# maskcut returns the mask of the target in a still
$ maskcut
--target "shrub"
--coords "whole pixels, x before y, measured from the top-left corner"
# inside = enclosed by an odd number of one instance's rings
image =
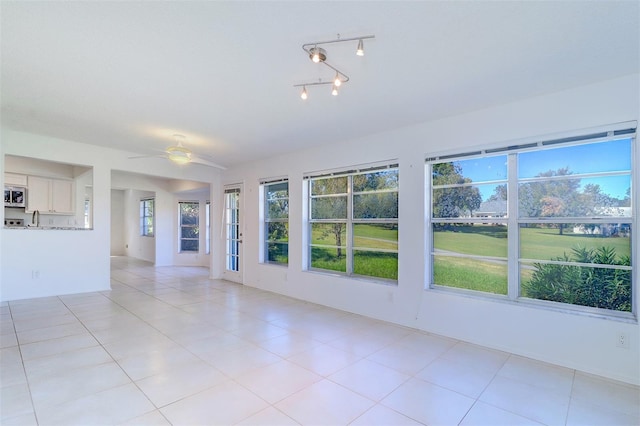
[[[538,299],[622,311],[631,311],[631,270],[565,265],[534,263],[534,271],[530,280],[522,285],[523,296]],[[560,261],[607,265],[631,266],[630,256],[617,256],[614,248],[608,247],[602,247],[595,249],[589,249],[582,247],[572,248],[572,258],[566,254],[551,260]]]

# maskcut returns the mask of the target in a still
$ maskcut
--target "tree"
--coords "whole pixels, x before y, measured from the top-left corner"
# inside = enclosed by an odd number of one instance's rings
[[[487,201],[506,201],[507,199],[507,185],[505,184],[500,184],[502,185],[497,185],[494,189],[494,193],[489,197]]]
[[[357,174],[352,177],[353,194],[353,219],[373,219],[378,218],[383,219],[394,218],[398,218],[398,172],[396,168],[392,170],[383,170],[375,172],[363,174]],[[378,191],[389,191],[387,192],[376,192]]]
[[[537,174],[536,178],[549,178],[542,180],[525,183],[520,186],[519,192],[520,214],[529,217],[559,217],[582,216],[587,215],[588,207],[581,198],[579,193],[580,179],[564,178],[573,174],[567,167],[556,170],[550,170]],[[564,224],[558,224],[559,234],[563,233]]]
[[[314,219],[332,219],[341,220],[335,222],[327,223],[328,226],[323,227],[321,238],[325,238],[331,235],[334,237],[337,248],[337,258],[343,257],[342,244],[342,236],[346,229],[347,209],[347,176],[321,179],[316,179],[311,182],[311,195],[335,195],[337,196],[322,198],[313,198],[311,205],[311,217]]]
[[[434,217],[446,218],[449,217],[461,217],[466,211],[470,215],[479,207],[482,201],[482,197],[478,188],[470,185],[461,186],[472,183],[471,179],[463,176],[461,166],[456,163],[441,163],[433,165],[432,181],[434,186],[443,185],[462,185],[451,187],[433,189],[433,213]]]

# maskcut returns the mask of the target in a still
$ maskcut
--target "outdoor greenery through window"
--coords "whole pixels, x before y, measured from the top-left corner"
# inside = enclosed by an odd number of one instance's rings
[[[179,213],[180,233],[179,246],[180,252],[199,252],[199,202],[179,202]]]
[[[633,312],[631,255],[633,216],[631,194],[633,145],[635,141],[634,130],[621,130],[565,140],[540,142],[502,149],[481,151],[461,156],[430,159],[428,163],[431,180],[431,284],[504,295],[512,299],[521,297],[621,312]]]
[[[264,211],[264,233],[263,237],[264,259],[265,263],[288,265],[289,218],[289,196],[288,181],[284,180],[275,182],[263,183]]]
[[[309,246],[310,252],[309,267],[313,269],[330,270],[350,275],[365,276],[391,280],[397,280],[398,272],[398,184],[399,178],[397,164],[378,168],[373,168],[326,176],[309,177]]]
[[[143,236],[154,236],[154,199],[152,198],[150,199],[144,199],[140,201],[140,234]]]

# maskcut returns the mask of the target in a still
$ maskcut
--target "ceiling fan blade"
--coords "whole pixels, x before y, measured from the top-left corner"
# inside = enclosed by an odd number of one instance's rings
[[[198,156],[192,154],[191,157],[191,162],[208,166],[216,168],[223,170],[226,170],[226,167],[204,159]]]
[[[146,155],[134,156],[126,157],[129,159],[151,158],[167,158],[167,156],[162,154],[157,154],[155,155]]]

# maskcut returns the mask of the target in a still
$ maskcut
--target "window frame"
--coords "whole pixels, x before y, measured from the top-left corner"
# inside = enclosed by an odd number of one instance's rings
[[[517,162],[519,154],[535,151],[630,139],[631,169],[627,171],[607,171],[580,173],[573,174],[570,178],[599,178],[618,175],[629,175],[631,187],[635,188],[638,181],[639,168],[635,161],[637,157],[637,135],[635,122],[626,122],[615,127],[592,133],[574,134],[563,138],[521,143],[516,145],[486,149],[465,153],[454,153],[429,157],[425,161],[426,201],[425,205],[426,233],[426,261],[425,290],[432,290],[459,293],[474,297],[488,298],[526,304],[545,308],[624,320],[636,320],[638,310],[638,275],[637,256],[633,251],[634,241],[638,237],[633,235],[634,227],[637,234],[638,214],[638,201],[631,190],[631,215],[627,217],[609,216],[601,216],[588,218],[583,216],[539,218],[521,217],[519,202],[519,186],[523,183],[545,179],[539,178],[519,178]],[[507,199],[507,214],[504,222],[508,227],[508,245],[507,270],[508,290],[504,295],[434,284],[434,258],[435,254],[433,224],[443,221],[444,218],[433,218],[433,183],[432,172],[434,164],[506,154],[508,163],[507,191],[509,195]],[[538,259],[528,259],[521,257],[521,244],[520,233],[521,225],[530,224],[606,224],[611,222],[622,223],[630,227],[631,266],[615,266],[570,262],[542,261]],[[599,268],[631,270],[631,311],[625,311],[530,298],[521,295],[522,287],[519,265],[533,262]],[[501,222],[498,217],[479,221],[462,218],[447,218],[444,222],[469,223]],[[485,259],[492,259],[488,256],[480,256]],[[473,182],[477,185],[485,182]]]
[[[374,224],[393,225],[398,231],[399,215],[400,171],[398,163],[394,161],[337,171],[305,175],[306,187],[306,219],[307,223],[306,230],[306,253],[305,270],[315,272],[343,276],[351,278],[396,285],[398,284],[399,267],[396,266],[395,279],[354,273],[354,251],[362,251],[393,253],[399,258],[399,235],[396,243],[397,249],[372,249],[364,247],[359,247],[354,244],[354,225],[365,224]],[[397,202],[396,218],[354,218],[354,196],[365,194],[381,194],[384,193],[397,193]],[[368,191],[354,191],[353,178],[354,176],[395,170],[397,174],[397,185],[395,189],[384,189]],[[312,251],[313,247],[345,249],[345,272],[312,266]],[[313,224],[337,224],[342,222],[345,226],[345,242],[339,247],[335,245],[314,244],[312,238]],[[346,196],[346,218],[313,218],[313,200],[337,198]],[[313,195],[312,183],[317,180],[346,177],[347,182],[345,192]]]
[[[200,238],[201,234],[199,231],[200,226],[199,225],[200,221],[199,217],[200,213],[200,205],[199,201],[178,201],[178,253],[199,253],[200,249]],[[182,224],[182,218],[183,212],[182,205],[196,205],[199,213],[195,215],[196,223],[194,224]],[[183,237],[183,228],[198,228],[198,238],[193,238]],[[196,246],[195,250],[183,249],[183,241],[197,241],[198,243]]]
[[[260,236],[260,263],[285,267],[289,267],[289,256],[288,254],[289,242],[284,243],[280,241],[269,239],[269,223],[282,223],[286,224],[288,234],[290,230],[289,212],[290,206],[290,187],[288,178],[272,178],[270,179],[264,179],[260,180],[260,207],[261,211],[260,218],[261,223]],[[286,200],[288,205],[286,217],[273,218],[269,217],[269,202],[275,200]],[[269,245],[275,243],[282,245],[286,244],[287,250],[287,262],[282,262],[269,259]],[[281,185],[286,183],[286,197],[282,197],[274,199],[269,199],[267,195],[271,186]]]
[[[147,237],[155,237],[155,197],[150,197],[148,198],[144,198],[140,200],[140,236]],[[149,212],[148,205],[150,202],[151,204],[150,214],[148,216],[147,213]],[[148,218],[151,222],[149,227]]]

